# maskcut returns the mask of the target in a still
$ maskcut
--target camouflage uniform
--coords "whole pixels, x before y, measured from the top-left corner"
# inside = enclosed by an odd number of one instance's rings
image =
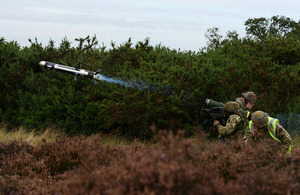
[[[240,109],[239,105],[235,102],[227,102],[224,106],[225,112],[226,110],[228,114],[226,115],[230,114],[227,120],[226,121],[225,126],[218,124],[216,126],[218,132],[219,138],[236,138],[240,135],[243,136],[244,134],[244,130],[246,127],[247,123],[242,116],[238,111]]]
[[[236,98],[235,102],[239,104],[240,108],[240,109],[247,110],[245,102],[242,97],[238,97],[240,98]]]
[[[244,129],[246,128],[247,124],[243,117],[236,114],[231,114],[233,115],[230,115],[226,123],[226,126],[222,126],[221,124],[216,125],[219,136],[219,138],[224,137],[236,139],[238,136],[244,136]]]
[[[266,125],[259,126],[257,132],[251,132],[250,126],[247,126],[245,133],[244,139],[246,144],[251,141],[255,141],[267,139],[271,139],[274,140],[270,134],[268,129]],[[281,149],[286,152],[289,152],[291,147],[291,138],[288,132],[277,122],[276,121],[275,132],[275,136],[279,141],[279,142],[281,145]],[[260,112],[262,111],[257,111],[252,115],[254,116],[256,112]],[[264,117],[268,118],[266,115]]]
[[[241,93],[242,97],[237,98],[236,97],[235,102],[239,104],[240,108],[240,109],[247,110],[248,110],[246,106],[246,104],[243,98],[244,98],[248,101],[253,103],[254,104],[256,103],[257,99],[256,94],[254,92],[250,91],[245,91],[247,92],[243,92],[242,95]]]

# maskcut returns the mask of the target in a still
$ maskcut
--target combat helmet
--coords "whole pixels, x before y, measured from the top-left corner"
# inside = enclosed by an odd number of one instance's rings
[[[259,127],[263,127],[263,126],[267,125],[268,121],[268,117],[266,113],[262,111],[255,111],[252,115],[252,122]]]
[[[226,111],[235,113],[239,115],[240,115],[242,114],[238,111],[240,108],[239,104],[235,102],[231,101],[227,102],[224,106],[224,110],[226,110]]]
[[[254,104],[255,104],[257,99],[256,94],[252,91],[247,91],[245,92],[244,92],[241,94],[242,96],[243,97],[248,101]]]

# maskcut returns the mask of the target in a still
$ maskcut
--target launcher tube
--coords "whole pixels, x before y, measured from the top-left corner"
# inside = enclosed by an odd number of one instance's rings
[[[210,99],[206,99],[205,103],[205,107],[207,108],[220,107],[224,107],[224,104],[222,102],[218,102]],[[251,112],[240,109],[239,111],[243,116],[249,120],[251,120],[252,114]]]

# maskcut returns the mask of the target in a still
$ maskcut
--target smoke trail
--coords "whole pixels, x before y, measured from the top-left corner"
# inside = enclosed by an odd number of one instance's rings
[[[127,81],[116,79],[114,79],[110,77],[100,74],[98,74],[98,80],[120,85],[124,87],[128,87],[135,88],[139,90],[145,90],[147,89],[151,91],[156,91],[158,88],[156,86],[147,84],[148,83],[136,80]]]
[[[101,74],[98,74],[98,80],[107,82],[111,83],[118,84],[125,87],[131,87],[130,84],[120,80],[115,79],[105,76]]]
[[[188,101],[190,96],[191,92],[185,91],[183,93],[169,85],[170,86],[165,86],[151,85],[147,83],[142,81],[134,80],[127,81],[116,79],[100,74],[98,74],[98,78],[97,80],[120,85],[124,87],[129,87],[134,88],[140,90],[148,90],[152,92],[158,92],[165,95],[171,96],[180,95],[183,100]]]

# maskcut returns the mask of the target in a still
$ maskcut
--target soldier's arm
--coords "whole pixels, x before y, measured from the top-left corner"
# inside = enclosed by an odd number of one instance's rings
[[[251,139],[252,141],[252,136],[249,126],[247,126],[245,132],[244,136],[244,140],[245,144],[249,143],[250,141]]]
[[[291,144],[291,138],[288,132],[278,123],[276,123],[276,136],[281,142],[282,149],[287,152],[291,151],[290,150]]]
[[[226,123],[226,126],[223,126],[220,124],[217,125],[217,129],[219,134],[219,136],[228,135],[232,134],[234,131],[236,127],[241,121],[241,117],[239,115],[233,114],[234,115],[230,115]]]

